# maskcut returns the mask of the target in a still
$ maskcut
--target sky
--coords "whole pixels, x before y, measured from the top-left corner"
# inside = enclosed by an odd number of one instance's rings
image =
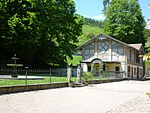
[[[74,0],[74,1],[76,5],[76,9],[77,11],[75,12],[85,17],[90,18],[97,20],[104,20],[105,18],[103,14],[103,0]],[[148,26],[146,27],[150,29],[150,21],[146,20],[149,18],[150,18],[150,7],[148,7],[148,5],[150,2],[150,0],[139,0],[139,2],[142,12],[143,17],[144,15],[145,21],[146,21],[148,25]]]

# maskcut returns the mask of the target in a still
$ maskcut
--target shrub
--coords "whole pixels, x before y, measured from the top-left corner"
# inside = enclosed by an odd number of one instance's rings
[[[87,81],[92,79],[93,75],[93,73],[91,72],[84,72],[83,75],[84,80]]]

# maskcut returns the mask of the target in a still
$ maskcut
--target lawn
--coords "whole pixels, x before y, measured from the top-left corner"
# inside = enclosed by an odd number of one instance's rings
[[[52,76],[51,78],[47,76],[44,76],[44,80],[27,80],[27,84],[29,85],[34,84],[41,84],[52,83],[56,83],[67,82],[67,77],[58,77],[54,76],[56,77]],[[19,80],[5,79],[0,79],[0,86],[12,86],[21,85],[25,85],[26,81],[24,80]],[[102,80],[111,79],[113,78],[104,77],[106,78],[94,77],[88,80]],[[71,79],[74,83],[75,81],[76,83],[77,79],[76,77],[72,77]]]
[[[67,82],[67,77],[51,77],[51,78],[47,76],[44,76],[44,80],[27,80],[27,84],[29,85],[34,84],[39,84],[54,83],[63,82]],[[21,85],[25,85],[25,80],[16,80],[4,79],[0,79],[0,86],[10,86]],[[72,77],[72,80],[75,81],[76,81],[76,77]]]

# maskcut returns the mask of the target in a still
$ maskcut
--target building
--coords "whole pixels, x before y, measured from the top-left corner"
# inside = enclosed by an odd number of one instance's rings
[[[97,71],[101,65],[103,67],[103,71],[112,72],[116,72],[120,73],[124,72],[125,73],[125,77],[128,77],[132,79],[139,79],[143,77],[143,70],[144,64],[142,58],[139,57],[140,54],[144,54],[144,49],[142,45],[143,44],[127,44],[123,42],[109,36],[102,34],[99,35],[93,38],[77,48],[77,53],[82,55],[83,59],[81,63],[82,63],[83,72],[86,72],[91,71],[91,67],[93,66],[95,71]]]

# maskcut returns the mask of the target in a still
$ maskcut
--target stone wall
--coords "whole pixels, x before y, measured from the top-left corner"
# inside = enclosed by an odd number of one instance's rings
[[[53,88],[57,88],[68,87],[68,83],[53,83],[49,84],[41,84],[29,85],[25,86],[27,85],[15,86],[8,86],[0,87],[0,95],[3,94],[5,94],[14,93],[27,91],[40,90]]]
[[[88,81],[89,84],[98,84],[103,83],[114,82],[126,80],[128,79],[109,79],[107,80],[96,80]]]

